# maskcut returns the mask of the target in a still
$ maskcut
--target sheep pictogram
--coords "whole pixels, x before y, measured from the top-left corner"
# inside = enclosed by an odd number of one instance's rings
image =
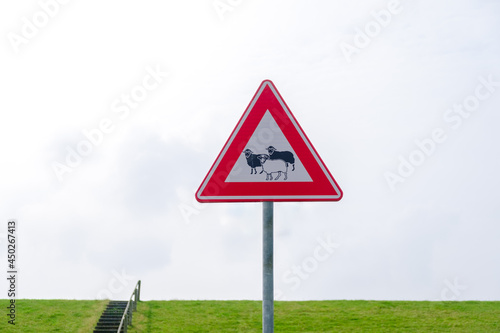
[[[266,172],[266,180],[273,180],[273,173],[277,173],[275,180],[279,179],[282,173],[285,175],[283,180],[287,180],[287,174],[288,166],[286,162],[280,159],[272,160],[270,159],[269,155],[264,154],[260,154],[257,158],[258,158],[261,164],[262,168],[262,172]]]
[[[272,160],[281,160],[285,162],[287,167],[288,167],[288,163],[292,165],[292,171],[296,170],[295,169],[295,159],[293,153],[289,151],[277,151],[275,147],[271,146],[267,147],[269,148],[266,148],[269,154],[269,159]]]
[[[257,167],[262,167],[260,159],[257,157],[261,155],[259,154],[254,154],[251,149],[247,149],[243,152],[245,155],[245,157],[247,161],[247,164],[250,166],[251,170],[251,174],[257,174],[256,166]],[[263,171],[259,172],[262,173]]]

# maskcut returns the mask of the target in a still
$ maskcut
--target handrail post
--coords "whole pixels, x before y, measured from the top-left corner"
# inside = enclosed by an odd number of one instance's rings
[[[138,310],[137,309],[138,295],[138,290],[137,287],[134,291],[134,311]]]

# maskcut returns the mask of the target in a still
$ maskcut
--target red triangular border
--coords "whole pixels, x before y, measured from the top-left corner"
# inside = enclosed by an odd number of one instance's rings
[[[249,202],[272,201],[339,201],[343,195],[342,191],[314,148],[272,82],[264,79],[246,110],[196,193],[196,199],[200,202]],[[312,182],[224,182],[267,110],[271,113],[281,130],[312,179]]]

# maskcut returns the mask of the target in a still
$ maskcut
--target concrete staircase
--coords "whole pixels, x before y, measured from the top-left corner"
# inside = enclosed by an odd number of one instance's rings
[[[126,301],[110,301],[101,316],[93,332],[95,333],[108,332],[112,332],[116,333],[119,327],[128,302]],[[126,332],[123,328],[119,332]]]

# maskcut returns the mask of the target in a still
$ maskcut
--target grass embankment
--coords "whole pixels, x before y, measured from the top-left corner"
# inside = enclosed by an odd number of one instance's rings
[[[16,316],[15,325],[8,324],[7,307],[9,304],[9,300],[0,300],[2,310],[2,322],[0,322],[0,332],[14,332],[31,333],[54,332],[64,332],[87,333],[92,331],[105,308],[108,301],[99,301],[95,300],[87,301],[82,300],[78,301],[74,300],[33,300],[21,299],[16,301]]]
[[[281,332],[500,332],[500,302],[418,302],[396,301],[312,301],[308,302],[275,302],[275,332]],[[261,302],[255,301],[147,301],[138,303],[138,310],[133,317],[133,326],[129,328],[128,333],[189,332],[261,332]],[[0,324],[0,332],[42,333],[47,332],[91,332],[108,301],[38,300],[16,300],[16,327],[7,324],[7,310],[8,300],[0,300],[5,313]]]
[[[275,302],[275,332],[500,332],[500,302],[418,302],[396,301],[312,301],[308,302]],[[140,303],[134,318],[134,324],[129,333],[162,332],[261,332],[261,302],[253,301],[149,301]]]

